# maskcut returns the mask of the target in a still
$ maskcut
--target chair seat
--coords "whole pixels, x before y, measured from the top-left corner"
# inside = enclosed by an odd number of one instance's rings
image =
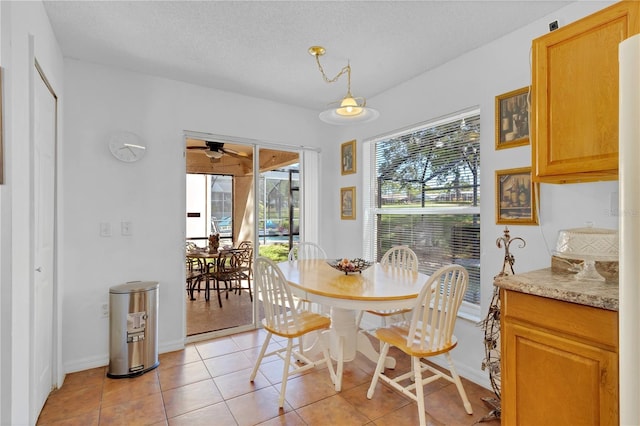
[[[418,332],[412,340],[412,346],[407,346],[407,338],[410,327],[410,321],[404,321],[384,328],[380,328],[374,331],[374,335],[380,340],[397,348],[411,356],[421,357],[429,357],[438,355],[449,351],[457,346],[457,338],[452,334],[451,341],[438,348],[433,348],[425,349],[425,341]],[[428,346],[428,341],[426,341],[426,346]],[[437,335],[438,330],[434,331]]]
[[[326,316],[310,312],[303,311],[298,313],[298,323],[294,325],[292,316],[288,313],[284,319],[281,315],[277,327],[270,326],[267,322],[266,318],[261,321],[265,329],[278,336],[289,338],[295,338],[316,330],[329,329],[332,321]]]
[[[406,309],[384,310],[368,310],[365,312],[375,315],[383,317],[385,317],[402,314],[411,312],[413,310],[410,308]]]

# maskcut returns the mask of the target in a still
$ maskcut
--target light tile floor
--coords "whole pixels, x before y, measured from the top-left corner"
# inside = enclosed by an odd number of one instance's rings
[[[361,356],[345,365],[342,392],[335,392],[325,368],[312,370],[289,378],[284,409],[278,409],[278,399],[283,363],[275,357],[265,359],[254,382],[249,383],[249,375],[266,333],[262,329],[187,345],[184,350],[161,354],[159,367],[136,378],[112,379],[106,377],[106,367],[68,374],[62,387],[50,395],[39,417],[38,425],[305,425],[418,425],[417,405],[407,398],[379,382],[373,399],[367,400],[366,394],[375,364]],[[466,392],[473,406],[474,415],[466,414],[454,385],[440,380],[425,386],[425,403],[428,424],[433,425],[473,425],[490,412],[481,398],[493,396],[493,392],[463,379]],[[394,372],[404,372],[409,367],[408,357],[393,348],[389,352],[399,362]],[[483,423],[488,426],[499,426],[499,419]],[[281,345],[277,339],[272,345]]]

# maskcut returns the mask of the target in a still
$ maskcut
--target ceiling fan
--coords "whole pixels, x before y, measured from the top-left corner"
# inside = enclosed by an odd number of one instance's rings
[[[205,155],[210,158],[215,159],[220,159],[224,154],[230,155],[235,157],[248,158],[248,154],[244,152],[236,151],[232,149],[224,147],[224,143],[220,142],[209,141],[205,141],[206,146],[187,146],[187,149],[204,150]]]

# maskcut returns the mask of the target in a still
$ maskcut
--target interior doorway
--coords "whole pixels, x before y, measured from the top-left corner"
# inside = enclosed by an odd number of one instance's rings
[[[219,265],[220,253],[232,252],[251,246],[252,261],[257,255],[269,256],[275,260],[285,260],[290,247],[298,238],[300,226],[300,183],[299,153],[239,143],[222,142],[219,138],[187,138],[186,140],[186,249],[185,262],[186,276],[185,289],[192,288],[193,292],[185,290],[187,331],[187,339],[207,338],[212,335],[228,334],[255,326],[260,318],[260,307],[254,304],[252,272],[237,282],[223,282],[215,272],[225,267]],[[218,249],[212,256],[209,252],[209,238],[213,234],[218,241]],[[196,250],[197,255],[189,254]]]
[[[30,419],[34,424],[48,396],[56,384],[54,377],[55,343],[54,345],[56,317],[54,302],[56,295],[55,272],[55,259],[56,181],[57,105],[57,97],[40,66],[36,63],[36,76],[34,80],[34,101],[33,118],[34,140],[34,183],[33,192],[34,254],[33,299],[32,312],[33,326],[30,332],[33,346],[33,354],[31,368]]]

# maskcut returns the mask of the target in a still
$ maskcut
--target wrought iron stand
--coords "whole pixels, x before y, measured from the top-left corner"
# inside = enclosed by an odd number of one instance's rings
[[[478,422],[489,421],[500,418],[501,413],[500,398],[501,383],[500,368],[500,309],[499,288],[494,286],[493,295],[489,308],[487,316],[480,324],[484,331],[485,357],[482,363],[482,370],[488,370],[491,385],[496,397],[492,397],[482,398],[483,402],[492,410]],[[510,244],[514,241],[520,241],[520,248],[526,247],[526,242],[520,237],[511,238],[507,227],[505,225],[504,235],[496,240],[496,244],[498,248],[504,247],[505,253],[502,269],[498,276],[514,275],[513,265],[515,262],[515,257],[509,252]]]

